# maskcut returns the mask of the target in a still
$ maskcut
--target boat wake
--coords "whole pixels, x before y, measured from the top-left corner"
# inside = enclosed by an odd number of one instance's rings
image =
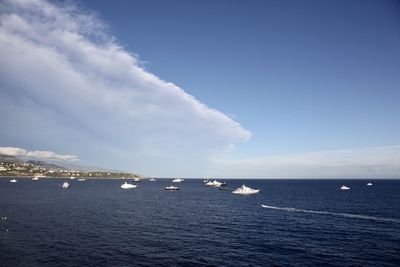
[[[266,205],[263,205],[262,203],[261,207],[270,209],[286,211],[291,212],[298,212],[316,214],[324,215],[337,216],[357,219],[372,220],[382,222],[387,222],[400,223],[400,219],[390,218],[377,217],[373,216],[355,214],[345,213],[339,213],[323,211],[310,210],[300,209],[288,207],[278,207]]]

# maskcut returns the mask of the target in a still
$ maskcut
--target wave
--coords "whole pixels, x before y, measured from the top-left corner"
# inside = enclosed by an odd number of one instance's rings
[[[299,212],[317,214],[323,215],[338,216],[342,217],[358,219],[371,220],[383,222],[389,222],[400,223],[400,219],[390,218],[379,217],[364,215],[345,213],[340,213],[324,211],[310,210],[300,209],[288,207],[278,207],[266,205],[262,204],[261,207],[270,209],[281,210],[291,212]]]

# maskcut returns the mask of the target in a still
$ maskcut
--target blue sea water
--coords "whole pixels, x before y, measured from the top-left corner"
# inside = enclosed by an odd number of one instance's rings
[[[180,184],[181,191],[171,192],[162,190],[172,180],[140,181],[136,189],[120,190],[121,180],[69,181],[72,187],[66,191],[61,188],[62,179],[42,179],[36,182],[29,179],[18,179],[18,183],[10,183],[8,178],[0,178],[0,217],[8,219],[0,221],[0,266],[230,266],[400,266],[400,180],[375,180],[373,187],[367,187],[365,180],[226,180],[232,189],[244,183],[249,186],[262,189],[259,194],[250,196],[238,196],[230,192],[207,187],[199,180],[186,180]],[[347,191],[338,190],[343,183],[352,188]],[[261,208],[263,203],[269,208]]]

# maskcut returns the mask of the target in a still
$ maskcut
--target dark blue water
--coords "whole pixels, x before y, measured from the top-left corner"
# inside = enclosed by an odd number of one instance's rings
[[[61,190],[62,179],[42,179],[37,182],[20,178],[17,184],[9,183],[9,179],[0,178],[0,217],[7,216],[7,220],[0,220],[0,266],[256,266],[400,266],[400,180],[373,181],[375,186],[367,187],[366,181],[350,180],[345,182],[337,180],[246,180],[246,185],[263,190],[258,195],[240,196],[205,186],[201,180],[186,180],[180,184],[181,190],[176,192],[163,191],[163,187],[170,184],[166,181],[140,182],[138,188],[130,190],[120,190],[121,180],[70,181],[71,189]],[[242,180],[228,180],[230,187],[241,186]],[[343,183],[351,187],[349,191],[338,190]],[[260,204],[266,204],[274,208],[262,208]]]

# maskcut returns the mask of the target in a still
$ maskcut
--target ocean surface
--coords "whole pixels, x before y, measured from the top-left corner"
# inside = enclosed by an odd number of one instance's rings
[[[81,182],[70,179],[71,189],[61,189],[62,179],[43,179],[36,181],[20,178],[17,183],[10,183],[8,178],[0,178],[0,266],[220,266],[400,266],[400,180],[372,180],[373,186],[366,186],[367,180],[226,180],[231,188],[236,188],[245,182],[249,187],[262,189],[258,195],[241,196],[205,186],[201,180],[186,180],[179,184],[181,190],[174,192],[162,190],[166,185],[170,185],[171,179],[154,182],[140,181],[137,188],[125,191],[120,188],[122,180],[96,180]],[[345,191],[338,190],[343,183],[352,189]]]

